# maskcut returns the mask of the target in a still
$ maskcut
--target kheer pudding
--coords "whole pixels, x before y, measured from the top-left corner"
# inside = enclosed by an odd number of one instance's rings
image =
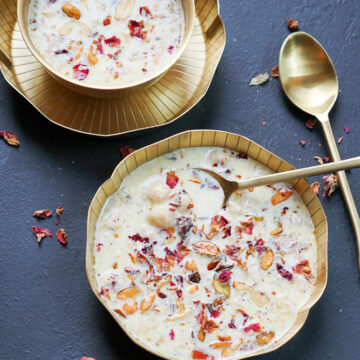
[[[226,207],[222,208],[223,193],[217,182],[207,174],[193,168],[202,167],[212,169],[233,180],[244,179],[271,173],[269,169],[245,155],[226,149],[211,147],[181,149],[146,162],[130,173],[123,181],[119,190],[107,200],[98,219],[95,236],[95,271],[99,293],[109,305],[129,333],[150,350],[172,359],[235,359],[276,342],[293,325],[298,311],[308,300],[313,289],[317,271],[316,256],[316,240],[311,217],[299,194],[287,182],[233,193]]]
[[[28,27],[30,36],[34,45],[47,62],[60,72],[70,78],[91,84],[108,85],[125,84],[140,81],[159,70],[171,60],[183,40],[185,27],[184,13],[181,0],[116,0],[112,1],[100,0],[31,0],[28,13]]]

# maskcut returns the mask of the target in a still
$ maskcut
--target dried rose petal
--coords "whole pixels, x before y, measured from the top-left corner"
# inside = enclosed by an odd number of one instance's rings
[[[233,272],[227,271],[222,271],[219,275],[219,281],[222,283],[226,283],[230,280],[232,273]]]
[[[269,80],[269,75],[266,71],[266,73],[261,73],[256,76],[253,78],[251,80],[249,84],[251,86],[257,86],[261,85],[265,83]]]
[[[323,159],[322,158],[318,156],[314,156],[314,159],[317,160],[320,165],[324,164],[323,163]]]
[[[56,207],[56,212],[59,217],[64,211],[64,207],[63,206],[60,206]]]
[[[171,54],[173,54],[174,48],[174,46],[172,45],[168,47],[168,52]]]
[[[316,119],[309,119],[311,120],[307,120],[305,124],[305,125],[308,129],[313,130],[317,121]]]
[[[119,148],[119,151],[122,157],[122,159],[123,159],[131,153],[135,151],[136,150],[128,145],[124,145],[126,146]]]
[[[299,22],[297,20],[293,19],[288,19],[287,23],[288,25],[288,27],[291,31],[295,31],[299,29]]]
[[[349,133],[349,128],[348,127],[344,127],[344,130],[346,134]]]
[[[309,141],[300,140],[299,143],[300,141],[301,146],[305,146],[308,142]]]
[[[264,251],[268,250],[267,249],[267,248],[268,247],[264,246],[264,242],[263,239],[258,239],[255,244],[254,247],[255,251],[257,251],[260,256]]]
[[[73,67],[73,77],[78,80],[85,80],[87,77],[89,73],[89,70],[87,66],[83,64],[78,64]]]
[[[67,235],[64,229],[59,229],[56,234],[57,239],[58,239],[61,244],[66,245],[67,243]]]
[[[171,340],[174,340],[175,339],[175,335],[173,329],[171,329],[169,335]]]
[[[336,175],[332,174],[331,175],[323,177],[325,183],[323,197],[328,196],[326,197],[331,197],[331,196],[333,193],[339,186]]]
[[[135,233],[137,234],[129,236],[127,237],[132,240],[132,241],[144,243],[149,243],[149,239],[148,237],[142,238],[144,237],[141,237],[139,233]]]
[[[319,182],[315,182],[310,185],[315,194],[317,195],[319,194],[320,184]]]
[[[47,218],[51,216],[52,216],[52,211],[48,209],[43,209],[45,210],[37,210],[33,213],[33,217],[35,217],[43,219]]]
[[[79,360],[95,360],[97,359],[90,357],[84,356]]]
[[[182,216],[176,219],[176,221],[175,226],[180,236],[184,239],[186,236],[186,235],[190,230],[193,226],[193,222],[191,218],[189,217]]]
[[[50,231],[45,228],[43,228],[32,226],[32,229],[34,233],[35,233],[37,237],[37,241],[39,242],[45,237],[52,237],[52,235]]]
[[[279,66],[277,65],[273,67],[271,71],[271,73],[272,77],[277,78],[279,77]]]
[[[121,43],[121,40],[115,36],[110,37],[112,38],[104,39],[105,44],[109,46],[110,47],[119,47]]]
[[[251,324],[243,329],[246,333],[250,332],[251,330],[255,332],[257,332],[261,331],[261,327],[259,323],[254,323],[252,324]]]
[[[172,189],[177,185],[179,178],[176,176],[175,171],[171,171],[167,173],[166,184]]]
[[[8,144],[15,147],[19,146],[20,143],[15,134],[11,132],[5,131],[0,131],[0,137],[2,137],[6,142]]]
[[[277,271],[278,271],[281,276],[289,281],[293,280],[293,275],[281,265],[280,264],[276,264]]]
[[[234,322],[234,318],[232,318],[230,322],[231,323],[228,323],[229,328],[236,329],[237,328]]]
[[[308,279],[310,276],[312,271],[308,260],[303,260],[295,266],[293,267],[293,271],[298,274],[302,275],[306,278]]]
[[[140,15],[149,19],[152,19],[153,17],[153,16],[148,7],[146,6],[141,6],[139,11]]]
[[[128,27],[130,31],[130,35],[133,37],[137,37],[143,40],[146,38],[147,31],[144,31],[144,22],[143,20],[139,22],[138,22],[134,20],[129,20],[128,25]]]
[[[337,141],[338,145],[339,144],[343,141],[343,136],[341,136]]]

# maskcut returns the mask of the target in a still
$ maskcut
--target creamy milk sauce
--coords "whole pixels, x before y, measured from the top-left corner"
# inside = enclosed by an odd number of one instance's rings
[[[272,187],[261,187],[233,194],[226,208],[221,208],[223,194],[217,183],[204,172],[194,171],[193,167],[207,167],[232,179],[244,179],[271,173],[269,169],[250,158],[226,149],[201,147],[179,150],[159,157],[142,165],[125,178],[119,191],[112,195],[105,204],[97,223],[95,239],[95,270],[100,294],[104,297],[128,331],[149,348],[173,359],[206,359],[235,358],[273,343],[293,325],[298,310],[308,299],[313,289],[314,275],[316,271],[316,241],[311,218],[299,194],[287,183],[279,183]]]
[[[49,0],[31,0],[28,15],[28,24],[30,36],[35,46],[44,58],[59,71],[73,79],[94,84],[106,84],[113,85],[142,80],[151,74],[161,69],[175,54],[183,39],[185,27],[184,15],[181,0]]]

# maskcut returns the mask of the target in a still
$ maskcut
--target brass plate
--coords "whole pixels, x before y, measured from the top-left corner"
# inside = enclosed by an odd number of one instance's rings
[[[156,157],[181,148],[204,146],[212,146],[223,147],[244,153],[276,172],[280,172],[294,169],[294,167],[274,154],[247,138],[233,133],[210,130],[194,130],[181,133],[138,150],[126,157],[115,169],[111,177],[99,188],[92,201],[89,208],[87,226],[86,263],[86,269],[89,282],[95,295],[129,337],[136,344],[149,351],[146,345],[134,337],[120,322],[117,316],[98,293],[94,267],[94,247],[96,223],[106,199],[118,190],[124,178],[132,171],[142,164]],[[299,311],[294,325],[278,341],[267,346],[250,355],[246,355],[238,359],[242,359],[270,352],[280,347],[290,340],[304,325],[310,309],[320,298],[326,288],[328,270],[327,257],[328,230],[326,217],[319,199],[314,193],[306,179],[291,180],[292,185],[300,194],[310,213],[315,229],[317,252],[317,272],[313,291],[308,301]],[[166,358],[163,354],[154,352],[155,355]],[[169,356],[168,359],[180,360]]]
[[[16,6],[16,0],[0,0],[0,68],[7,82],[22,95],[40,112],[49,120],[65,128],[78,132],[93,135],[107,137],[125,135],[165,125],[181,117],[202,99],[210,84],[224,49],[226,40],[224,26],[219,14],[219,7],[218,0],[195,0],[196,14],[194,30],[186,50],[176,63],[157,83],[146,89],[115,99],[100,99],[77,94],[66,88],[53,79],[31,53],[24,42],[17,23]]]

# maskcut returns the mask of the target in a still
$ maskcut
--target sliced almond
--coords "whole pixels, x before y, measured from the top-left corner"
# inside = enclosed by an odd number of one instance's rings
[[[91,44],[89,52],[87,58],[88,56],[88,60],[90,64],[91,65],[93,66],[97,64],[98,60],[98,59],[94,53],[94,49],[92,45]]]
[[[239,349],[239,348],[243,343],[244,342],[242,338],[236,343],[235,344],[231,349],[233,351],[235,351]]]
[[[283,228],[281,227],[279,227],[270,232],[270,235],[275,236],[283,232]]]
[[[214,349],[222,349],[229,348],[232,344],[232,342],[219,342],[211,344],[209,346]]]
[[[73,30],[77,28],[79,30],[80,34],[90,37],[91,35],[91,31],[89,27],[84,23],[79,21],[70,21],[66,23],[59,28],[59,35],[62,36],[66,36],[70,34]]]
[[[120,0],[120,1],[119,5],[115,8],[115,19],[118,20],[126,20],[130,15],[135,5],[136,0]]]
[[[122,290],[117,293],[117,298],[121,300],[132,298],[135,298],[141,291],[139,287],[137,286],[131,286],[133,287],[126,288]]]
[[[213,282],[213,286],[216,292],[225,295],[227,299],[228,298],[230,297],[230,287],[228,283],[227,283],[223,285],[219,280],[214,277]]]
[[[240,282],[234,282],[233,285],[234,288],[239,291],[248,291],[251,299],[257,306],[262,307],[266,306],[269,302],[269,300],[266,295],[265,295],[258,291],[254,289],[250,286]]]
[[[260,261],[260,265],[263,270],[268,270],[271,266],[273,262],[274,258],[274,255],[272,250],[267,250],[264,255],[261,257]]]
[[[271,198],[271,202],[273,206],[275,206],[284,201],[288,199],[293,193],[294,192],[290,189],[286,188],[280,188],[282,189],[278,189],[275,195]]]
[[[274,333],[272,332],[264,332],[256,336],[257,341],[259,345],[264,345],[268,343],[273,339],[274,335]]]
[[[169,321],[175,321],[183,318],[191,312],[191,308],[189,308],[185,309],[185,310],[178,313],[175,313],[175,314],[168,317],[167,318],[166,320]]]
[[[133,302],[131,303],[127,303],[123,305],[123,309],[126,314],[131,315],[135,313],[137,309],[137,304],[138,306],[137,302]]]
[[[141,301],[140,309],[142,313],[148,310],[152,305],[155,299],[156,293],[157,292],[153,291],[154,290],[150,291],[148,295],[144,298],[142,302]]]
[[[200,329],[198,333],[198,338],[202,343],[205,339],[205,331],[202,329]]]
[[[192,261],[187,261],[185,267],[187,270],[192,271],[198,271],[198,268],[194,260],[190,260]]]
[[[62,8],[63,12],[68,16],[77,20],[79,20],[81,16],[80,10],[76,7],[70,3],[67,3],[62,6]]]
[[[203,241],[201,241],[194,244],[193,245],[193,249],[202,255],[212,256],[216,256],[218,255],[220,251],[218,247],[215,245],[209,242]]]

